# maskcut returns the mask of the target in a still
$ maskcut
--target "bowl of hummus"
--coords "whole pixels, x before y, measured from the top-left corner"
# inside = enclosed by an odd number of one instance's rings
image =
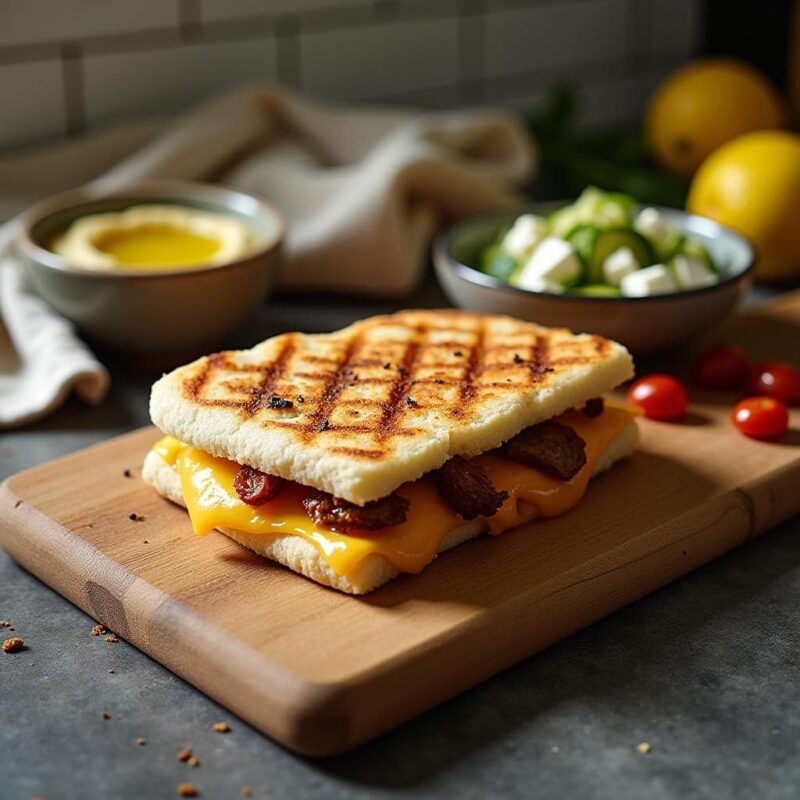
[[[279,213],[259,198],[218,186],[193,182],[147,181],[111,192],[96,187],[57,195],[34,206],[23,217],[16,243],[28,274],[38,293],[79,328],[89,340],[118,349],[136,352],[180,352],[207,346],[244,323],[268,297],[276,272],[285,228]]]

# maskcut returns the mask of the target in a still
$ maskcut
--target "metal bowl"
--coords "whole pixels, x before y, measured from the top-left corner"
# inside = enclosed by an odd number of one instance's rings
[[[272,288],[284,232],[283,220],[275,209],[254,196],[212,185],[177,181],[146,181],[113,192],[90,188],[56,195],[32,207],[24,215],[15,243],[31,281],[41,296],[76,325],[86,338],[114,348],[139,353],[188,351],[212,343],[241,324],[262,303]],[[148,271],[121,268],[110,271],[92,271],[75,266],[46,247],[53,237],[79,218],[91,214],[118,211],[144,203],[173,204],[239,218],[258,234],[261,244],[241,258],[217,266]]]
[[[506,314],[548,326],[565,326],[577,332],[597,333],[620,342],[637,354],[661,351],[680,345],[705,331],[728,314],[749,286],[755,255],[752,245],[740,235],[709,219],[674,209],[658,208],[669,222],[702,243],[708,250],[721,272],[721,282],[708,287],[648,297],[616,297],[608,298],[544,293],[513,287],[481,271],[478,267],[481,250],[496,239],[500,229],[511,223],[523,212],[546,213],[554,209],[554,204],[543,204],[478,215],[465,219],[440,233],[434,242],[433,259],[438,278],[445,292],[455,305],[485,313]]]

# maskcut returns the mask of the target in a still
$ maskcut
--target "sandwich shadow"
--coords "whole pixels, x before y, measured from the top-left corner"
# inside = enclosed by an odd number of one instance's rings
[[[543,584],[568,573],[581,570],[582,566],[618,548],[628,551],[630,540],[676,518],[676,506],[685,513],[707,501],[719,488],[713,481],[682,463],[645,451],[636,451],[632,456],[617,464],[608,472],[593,479],[580,503],[568,513],[554,519],[536,520],[497,536],[483,535],[442,554],[420,574],[400,576],[382,588],[360,598],[359,602],[374,606],[397,609],[408,603],[426,602],[456,604],[479,608],[496,607],[516,597],[535,583]],[[619,487],[626,487],[622,503]]]

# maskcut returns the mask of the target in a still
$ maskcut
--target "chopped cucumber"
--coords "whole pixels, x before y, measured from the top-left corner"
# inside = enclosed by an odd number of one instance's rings
[[[671,230],[667,236],[660,240],[651,240],[655,253],[656,258],[659,262],[664,263],[668,261],[681,252],[682,247],[684,247],[686,240],[685,236],[678,230]]]
[[[718,270],[706,247],[695,239],[685,239],[678,253],[703,261],[710,270],[718,275]]]
[[[631,228],[618,228],[599,231],[587,265],[587,281],[591,284],[604,283],[603,265],[608,256],[623,247],[630,248],[640,267],[646,266],[655,263],[652,248],[646,239]]]
[[[480,269],[499,280],[534,291],[566,292],[577,295],[603,297],[650,294],[702,287],[719,279],[718,270],[703,242],[686,236],[672,223],[668,212],[652,207],[640,208],[632,196],[616,192],[605,192],[590,186],[572,204],[556,210],[546,217],[524,214],[498,232],[492,244],[484,248],[480,256]]]
[[[586,223],[581,223],[574,227],[566,236],[566,240],[570,243],[585,269],[589,262],[600,230],[594,225]]]
[[[617,297],[621,295],[620,288],[606,284],[586,284],[588,285],[579,286],[569,290],[569,294],[577,294],[582,296],[601,297]]]
[[[503,250],[500,244],[492,244],[481,253],[480,267],[482,271],[502,281],[508,281],[512,275],[517,266],[517,261],[511,256]]]
[[[551,233],[556,236],[565,237],[578,226],[582,224],[590,224],[596,227],[623,227],[631,224],[632,216],[635,206],[635,200],[618,193],[606,193],[594,187],[588,187],[572,205],[556,211],[549,216],[548,221]]]

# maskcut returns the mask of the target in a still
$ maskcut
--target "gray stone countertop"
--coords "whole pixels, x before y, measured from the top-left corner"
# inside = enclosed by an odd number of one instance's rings
[[[346,756],[316,762],[287,752],[123,641],[115,644],[89,634],[95,622],[0,553],[0,619],[9,620],[29,648],[15,655],[0,654],[0,800],[93,800],[97,798],[173,798],[181,781],[194,783],[203,798],[237,798],[249,786],[253,798],[498,797],[578,799],[747,798],[800,798],[800,519],[796,519]],[[105,404],[93,410],[74,400],[42,423],[0,435],[0,478],[147,423],[146,397],[153,375],[112,360],[113,388]],[[285,329],[331,330],[360,316],[391,309],[390,304],[286,300],[266,306],[256,322],[224,344],[237,347]],[[444,301],[430,285],[411,305],[438,305]],[[194,768],[177,760],[176,752],[189,745],[201,764]],[[217,721],[228,721],[232,731],[222,734],[211,730]],[[636,749],[644,741],[652,748],[646,753]]]

